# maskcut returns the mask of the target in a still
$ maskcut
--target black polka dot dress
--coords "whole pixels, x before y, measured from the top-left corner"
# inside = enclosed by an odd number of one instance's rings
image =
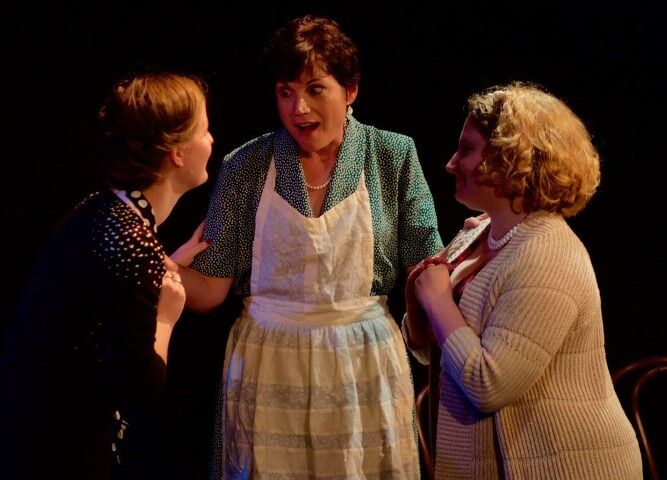
[[[140,430],[144,414],[153,408],[164,383],[165,365],[154,349],[157,304],[164,267],[162,246],[156,237],[154,218],[147,200],[138,192],[127,196],[142,216],[110,190],[92,195],[78,205],[58,226],[42,250],[12,320],[2,363],[0,394],[3,409],[0,415],[0,430],[9,442],[0,446],[9,460],[3,463],[3,472],[20,471],[23,478],[103,478],[129,445],[127,440]]]

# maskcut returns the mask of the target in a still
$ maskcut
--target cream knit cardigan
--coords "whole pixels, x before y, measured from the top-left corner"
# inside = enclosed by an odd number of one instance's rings
[[[468,284],[459,304],[467,325],[452,332],[442,346],[440,396],[437,433],[436,478],[441,479],[642,479],[641,458],[635,433],[623,411],[614,390],[606,363],[599,293],[594,272],[586,249],[561,216],[544,212],[531,213],[520,225],[514,237]],[[488,220],[477,228],[459,233],[444,252],[451,261],[488,227]],[[414,352],[418,359],[424,360],[424,352]]]

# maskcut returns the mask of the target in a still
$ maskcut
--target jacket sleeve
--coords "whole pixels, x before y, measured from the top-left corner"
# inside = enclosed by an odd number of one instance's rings
[[[408,138],[405,156],[399,172],[399,229],[398,234],[401,265],[406,266],[415,265],[425,258],[437,254],[442,248],[442,241],[438,229],[437,218],[432,195],[423,173],[419,160],[414,142],[411,138]]]

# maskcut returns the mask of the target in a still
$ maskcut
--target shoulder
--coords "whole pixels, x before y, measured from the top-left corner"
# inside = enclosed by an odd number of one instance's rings
[[[411,136],[395,132],[356,122],[356,127],[359,134],[367,144],[372,146],[376,151],[380,152],[385,151],[390,152],[395,155],[397,153],[407,153],[415,148],[415,143]]]
[[[570,259],[588,259],[588,252],[583,244],[561,215],[542,212],[536,212],[528,217],[520,227],[516,237],[520,240],[517,253],[537,252],[543,257],[562,257],[563,255],[574,256]]]
[[[528,217],[517,234],[517,246],[511,254],[511,274],[518,285],[549,285],[554,288],[572,292],[583,291],[587,285],[595,284],[595,276],[588,252],[583,244],[564,219],[559,215],[539,212]]]
[[[417,157],[416,152],[415,142],[410,136],[359,123],[355,121],[353,125],[355,133],[355,138],[357,138],[366,158],[378,166],[383,173],[383,177],[395,180],[402,175],[406,168],[412,168]]]
[[[273,151],[274,132],[269,132],[253,139],[236,148],[224,157],[223,162],[223,168],[226,172],[242,174],[250,170],[255,170],[258,166],[269,162]]]
[[[108,198],[100,204],[100,208],[92,224],[91,236],[93,253],[109,276],[128,286],[148,284],[159,288],[164,271],[164,264],[163,259],[164,249],[155,234],[134,211],[121,201]]]

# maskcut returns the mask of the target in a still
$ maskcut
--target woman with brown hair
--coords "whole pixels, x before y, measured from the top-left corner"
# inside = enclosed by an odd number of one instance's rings
[[[10,326],[0,372],[0,448],[2,477],[6,479],[108,479],[113,464],[132,477],[147,478],[152,472],[136,472],[140,465],[155,468],[148,453],[156,446],[140,443],[150,429],[148,417],[154,417],[165,378],[168,347],[171,333],[184,307],[185,293],[178,273],[165,270],[164,249],[156,236],[157,228],[167,218],[181,195],[207,181],[206,165],[211,154],[213,139],[208,130],[205,84],[196,77],[166,73],[154,73],[135,76],[115,84],[99,114],[106,143],[104,170],[107,188],[87,197],[60,223],[42,249]],[[190,255],[207,247],[195,234],[184,250]]]
[[[283,127],[250,141],[226,156],[207,213],[205,237],[213,241],[210,248],[194,260],[193,269],[181,268],[190,307],[204,311],[221,304],[232,286],[245,298],[245,308],[232,329],[226,348],[216,446],[215,474],[229,478],[418,478],[419,462],[413,423],[414,394],[407,354],[398,326],[387,307],[387,295],[401,274],[441,248],[433,202],[411,138],[363,124],[353,117],[351,106],[359,92],[359,64],[355,45],[332,19],[307,16],[291,21],[277,31],[267,46],[265,57]]]

